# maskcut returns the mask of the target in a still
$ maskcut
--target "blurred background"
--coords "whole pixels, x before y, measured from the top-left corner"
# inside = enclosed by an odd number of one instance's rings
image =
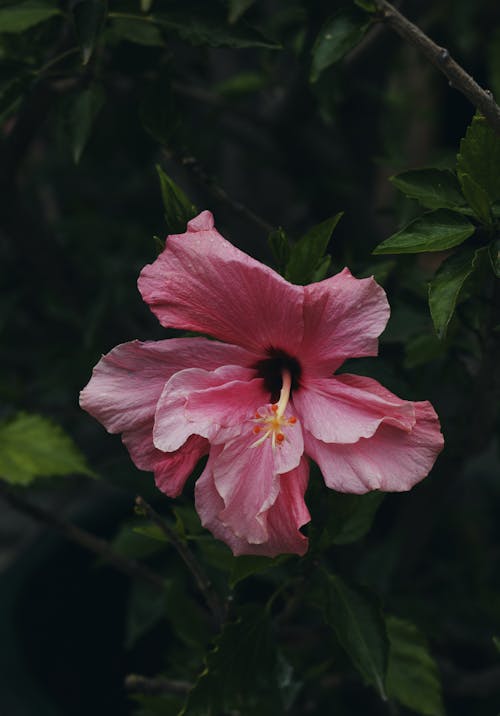
[[[295,0],[146,0],[16,3],[0,0],[0,225],[1,335],[0,417],[8,421],[21,412],[52,420],[72,438],[95,476],[42,477],[23,491],[31,500],[107,539],[129,556],[144,556],[180,585],[165,618],[147,601],[137,634],[132,621],[140,610],[131,580],[37,521],[0,501],[0,710],[7,716],[60,716],[177,713],[129,699],[122,683],[129,672],[154,674],[173,664],[199,665],[203,626],[193,635],[181,619],[197,624],[187,605],[193,598],[181,563],[169,553],[155,554],[143,543],[125,544],[138,492],[167,513],[170,502],[155,490],[152,475],[135,469],[117,436],[110,436],[78,406],[78,396],[99,357],[120,342],[167,338],[135,288],[139,270],[157,256],[158,242],[168,233],[156,167],[158,163],[199,209],[211,209],[220,233],[251,255],[274,266],[267,242],[269,231],[282,226],[292,240],[339,211],[345,212],[331,241],[332,273],[348,265],[357,277],[374,273],[388,293],[393,315],[381,342],[381,358],[353,362],[347,369],[374,376],[405,399],[431,399],[441,417],[448,447],[432,476],[410,494],[387,496],[364,540],[335,552],[336,565],[376,591],[389,611],[412,619],[428,638],[442,678],[447,714],[489,716],[500,710],[500,657],[491,638],[500,633],[498,421],[487,406],[497,398],[483,382],[499,365],[483,363],[472,312],[465,306],[445,343],[435,337],[427,305],[426,284],[437,266],[435,255],[372,257],[373,248],[417,213],[416,203],[399,195],[388,178],[399,171],[428,166],[451,167],[474,109],[418,52],[377,21],[339,61],[321,70],[314,53],[319,33],[333,13],[348,6],[355,13],[365,12],[353,3]],[[401,10],[450,53],[483,85],[500,95],[500,9],[496,0],[421,0],[400,3]],[[352,677],[335,647],[322,646],[346,676],[318,691],[303,686],[291,713],[381,714],[390,712]],[[244,599],[258,601],[267,585],[251,580],[244,582]],[[295,669],[305,671],[309,646],[299,635]],[[189,510],[191,485],[180,504]]]

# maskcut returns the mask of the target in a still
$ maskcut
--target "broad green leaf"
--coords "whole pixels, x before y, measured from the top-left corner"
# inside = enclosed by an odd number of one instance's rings
[[[440,251],[448,249],[461,244],[475,232],[475,226],[465,217],[447,210],[441,209],[423,215],[412,222],[377,246],[373,252],[375,254],[399,254]]]
[[[74,162],[78,165],[85,147],[89,139],[94,122],[104,103],[105,99],[104,91],[100,85],[96,84],[92,84],[73,97],[68,112],[67,123],[71,149]]]
[[[165,219],[167,226],[168,233],[174,234],[184,232],[187,224],[197,213],[197,209],[189,200],[182,190],[175,183],[163,170],[158,164],[156,167],[160,181],[162,197],[165,210]]]
[[[326,533],[325,540],[328,544],[349,544],[362,538],[370,530],[377,511],[384,498],[384,493],[373,491],[363,495],[357,495],[328,491],[327,501],[328,521],[325,529]]]
[[[285,231],[281,227],[271,232],[268,237],[268,244],[275,259],[280,272],[285,268],[289,260],[291,251],[290,243]]]
[[[459,207],[464,207],[465,203],[456,175],[452,171],[428,168],[424,169],[407,171],[391,177],[391,182],[403,193],[410,198],[417,200],[424,207],[430,209],[437,209],[442,208],[455,209]]]
[[[268,557],[252,556],[241,556],[234,558],[233,566],[229,578],[229,583],[232,588],[238,583],[246,578],[266,571],[282,563],[286,560],[286,556],[282,555],[273,559]]]
[[[426,641],[415,626],[409,622],[390,616],[386,621],[390,644],[389,659],[386,684],[388,696],[398,701],[404,706],[426,716],[444,716],[445,712],[442,699],[442,691],[437,666],[429,651]]]
[[[255,0],[229,0],[228,5],[229,5],[228,20],[229,23],[232,24],[236,23],[243,15],[255,2]]]
[[[332,234],[339,221],[343,215],[343,211],[339,213],[312,228],[293,245],[291,246],[290,255],[286,266],[285,277],[293,283],[300,284],[307,284],[314,280],[314,274],[321,266],[325,259],[324,255],[329,243]]]
[[[463,193],[469,205],[479,220],[484,224],[491,225],[492,221],[491,203],[485,190],[480,185],[475,182],[469,174],[460,172],[458,176]]]
[[[335,630],[338,640],[366,682],[374,685],[382,698],[386,699],[385,687],[388,653],[388,642],[384,619],[376,599],[365,591],[348,585],[339,576],[324,573],[324,597],[322,606],[326,622]]]
[[[61,428],[45,418],[37,415],[20,413],[13,419],[0,425],[0,477],[14,485],[27,485],[38,477],[78,474],[92,475],[83,456],[71,439]]]
[[[370,24],[365,12],[352,9],[342,9],[329,18],[320,31],[312,50],[312,61],[310,77],[311,82],[316,82],[323,71],[336,63],[358,44],[365,34]]]
[[[20,33],[56,15],[61,15],[61,11],[54,0],[25,0],[21,2],[13,2],[10,4],[0,6],[0,33]]]
[[[489,244],[488,251],[491,264],[494,273],[497,278],[500,278],[500,240],[498,239]]]
[[[120,17],[119,13],[114,14],[110,12],[109,17],[111,18],[110,33],[116,37],[137,44],[145,46],[164,46],[165,44],[161,32],[156,24],[146,17],[142,16],[132,17],[134,16]]]
[[[153,540],[157,542],[168,542],[167,538],[165,534],[161,528],[155,524],[148,523],[141,525],[137,525],[133,527],[133,532],[144,537],[146,537],[150,540]]]
[[[176,33],[182,39],[196,46],[225,47],[235,48],[260,47],[271,49],[280,49],[279,45],[263,35],[257,30],[247,25],[243,21],[237,24],[229,24],[224,10],[211,2],[210,7],[185,8],[187,10],[174,10],[155,13],[151,17],[161,26]]]
[[[225,625],[221,635],[217,637],[214,649],[207,654],[205,668],[187,699],[181,716],[216,716],[236,710],[246,716],[252,716],[261,713],[267,716],[283,714],[283,706],[279,686],[280,674],[275,640],[267,614],[262,607],[247,605],[240,612],[239,618],[235,621]]]
[[[477,251],[466,249],[457,252],[445,260],[438,270],[435,276],[429,285],[429,292],[428,296],[430,312],[438,338],[443,339],[446,335],[447,329],[456,307],[457,301],[461,291],[466,281],[476,268],[481,249]]]
[[[500,174],[499,170],[500,162],[500,137],[490,126],[482,115],[476,114],[466,132],[465,137],[461,140],[459,153],[457,157],[457,174],[468,174],[474,182],[480,186],[486,193],[491,203],[500,199]]]
[[[142,580],[134,580],[131,584],[127,608],[125,628],[125,648],[129,649],[133,648],[137,641],[166,616],[166,593],[154,588],[148,583]],[[167,582],[164,586],[168,587]]]
[[[83,66],[87,65],[94,51],[95,47],[104,25],[107,13],[107,0],[77,0],[72,10],[75,29],[81,51]]]

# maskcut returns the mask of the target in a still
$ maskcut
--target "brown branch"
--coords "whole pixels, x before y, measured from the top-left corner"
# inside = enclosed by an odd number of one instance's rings
[[[158,526],[168,540],[176,550],[194,577],[196,583],[199,590],[203,596],[214,617],[217,626],[220,627],[224,621],[225,617],[225,611],[217,593],[203,569],[189,548],[177,534],[169,525],[142,497],[138,496],[136,499],[136,506],[147,515],[152,522]]]
[[[102,539],[71,523],[46,509],[32,503],[23,496],[10,488],[0,480],[0,496],[14,509],[57,531],[69,540],[74,542],[97,555],[120,571],[131,577],[142,579],[158,590],[163,590],[165,586],[162,577],[135,560],[128,559],[114,550],[107,541]]]
[[[134,692],[138,692],[150,695],[172,694],[185,695],[191,690],[192,686],[189,682],[161,677],[148,677],[137,674],[130,674],[126,676],[124,684],[127,691]]]
[[[451,56],[448,50],[438,45],[425,34],[421,29],[411,22],[386,0],[375,0],[375,4],[380,11],[380,19],[389,26],[404,39],[422,51],[426,56],[448,79],[450,85],[459,91],[482,113],[496,131],[500,134],[500,108],[495,101],[491,92],[482,88]]]

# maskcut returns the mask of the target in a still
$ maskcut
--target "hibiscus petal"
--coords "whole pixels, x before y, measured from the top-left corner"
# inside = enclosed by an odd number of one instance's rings
[[[304,310],[304,336],[300,353],[302,365],[306,372],[316,376],[325,376],[330,374],[340,366],[347,358],[377,355],[378,337],[385,327],[390,314],[390,310],[384,290],[372,278],[356,279],[346,267],[342,272],[328,279],[305,287]]]
[[[224,366],[211,372],[199,369],[187,369],[174,374],[165,386],[157,405],[153,435],[155,446],[164,451],[176,450],[185,442],[190,435],[197,434],[213,441],[222,427],[234,428],[235,434],[239,433],[242,420],[251,418],[264,396],[264,382],[260,379],[255,379],[256,371],[238,366]]]
[[[273,505],[260,518],[265,521],[267,531],[267,540],[258,544],[253,543],[244,537],[236,535],[230,527],[222,521],[219,516],[224,510],[224,503],[215,486],[212,469],[209,464],[195,485],[196,508],[204,526],[212,532],[214,536],[228,544],[234,555],[258,555],[272,557],[285,553],[293,553],[302,555],[307,551],[308,540],[298,529],[311,519],[304,501],[304,496],[308,481],[309,467],[306,459],[303,457],[298,467],[279,478],[279,493]]]
[[[294,406],[305,428],[318,439],[328,443],[355,443],[361,438],[372,437],[382,422],[393,425],[404,430],[411,430],[415,422],[414,403],[399,398],[374,380],[370,378],[347,374],[342,374],[329,378],[310,378],[305,386],[294,393]]]
[[[186,234],[168,236],[165,249],[153,264],[148,265],[142,270],[138,284],[140,292],[162,325],[199,331],[258,352],[272,348],[291,352],[300,344],[303,334],[303,288],[289,283],[268,267],[248,256],[229,243],[214,229],[212,213],[206,211],[188,223]]]
[[[155,481],[158,488],[171,498],[180,495],[186,481],[194,469],[200,458],[208,453],[209,447],[208,441],[198,436],[191,436],[182,447],[174,452],[166,453],[154,448],[151,425],[147,425],[146,427],[123,435],[123,441],[126,446],[135,465],[142,470],[154,472]]]
[[[359,494],[378,489],[384,491],[407,491],[428,474],[443,446],[443,437],[440,431],[439,421],[431,404],[426,401],[414,403],[416,421],[412,430],[408,432],[391,425],[382,423],[376,433],[371,438],[361,438],[358,442],[351,444],[326,443],[317,439],[310,433],[305,434],[306,451],[319,465],[327,486],[341,492],[350,492]]]

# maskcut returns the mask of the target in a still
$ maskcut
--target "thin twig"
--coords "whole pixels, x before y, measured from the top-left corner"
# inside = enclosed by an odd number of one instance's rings
[[[185,681],[170,679],[166,677],[148,677],[137,674],[130,674],[126,676],[124,684],[127,691],[134,692],[138,692],[150,695],[167,694],[172,694],[185,695],[192,689],[192,684]]]
[[[215,198],[229,206],[232,210],[248,219],[262,230],[269,234],[275,227],[246,206],[240,202],[234,199],[217,183],[213,177],[208,174],[198,160],[191,155],[175,152],[168,150],[166,152],[168,157],[178,162],[192,172],[193,176],[202,184],[206,187]]]
[[[135,560],[128,559],[114,550],[108,542],[62,518],[48,510],[32,503],[23,496],[10,488],[0,480],[0,496],[12,507],[18,511],[27,515],[38,522],[42,523],[61,533],[65,537],[97,555],[120,571],[131,577],[142,579],[158,590],[162,590],[166,587],[162,577]]]
[[[136,499],[136,506],[145,513],[153,523],[157,525],[175,549],[193,575],[198,588],[204,598],[214,617],[216,624],[220,627],[224,621],[225,617],[225,611],[217,593],[203,569],[189,548],[169,525],[142,497],[138,496]]]
[[[462,93],[486,118],[495,130],[500,134],[500,108],[495,101],[491,92],[482,88],[451,56],[448,50],[438,45],[425,34],[421,29],[411,22],[386,0],[375,0],[375,4],[380,11],[380,19],[411,44],[420,49],[426,56],[448,79],[450,85]]]

